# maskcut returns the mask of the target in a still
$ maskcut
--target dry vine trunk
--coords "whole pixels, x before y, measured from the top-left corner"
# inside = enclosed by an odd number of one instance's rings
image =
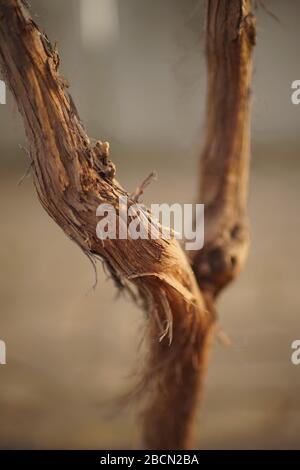
[[[146,448],[161,449],[187,448],[191,446],[192,427],[205,372],[208,354],[215,323],[214,298],[220,290],[239,270],[243,260],[247,238],[244,224],[248,160],[249,85],[251,66],[251,52],[254,35],[253,17],[249,14],[250,0],[208,0],[207,48],[209,79],[207,138],[202,167],[202,184],[201,201],[208,205],[208,242],[202,253],[193,253],[192,266],[176,240],[108,240],[101,244],[96,235],[96,209],[100,203],[110,203],[118,210],[118,196],[129,196],[116,180],[113,164],[89,140],[70,95],[66,91],[67,83],[58,73],[59,56],[32,19],[23,0],[0,0],[0,64],[7,83],[12,91],[23,119],[30,148],[34,181],[40,201],[49,214],[72,240],[91,258],[99,257],[105,262],[118,286],[125,289],[132,282],[145,304],[148,314],[149,355],[139,391],[145,396],[143,416],[144,440]],[[150,211],[146,216],[151,224]]]

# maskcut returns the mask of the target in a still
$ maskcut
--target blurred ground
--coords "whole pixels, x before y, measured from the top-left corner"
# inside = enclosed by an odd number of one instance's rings
[[[130,302],[123,299],[115,300],[115,291],[111,282],[106,280],[99,265],[100,280],[94,293],[91,289],[94,280],[92,267],[75,245],[71,243],[42,210],[37,201],[30,179],[16,186],[23,169],[4,170],[1,176],[0,290],[1,302],[1,338],[7,342],[8,364],[0,367],[0,448],[138,448],[139,432],[132,409],[112,414],[108,403],[129,388],[132,381],[127,377],[136,365],[137,348],[144,316]],[[246,269],[236,284],[226,292],[220,304],[220,317],[222,326],[232,340],[232,347],[224,347],[216,342],[210,366],[204,406],[197,422],[197,445],[201,448],[299,448],[300,414],[300,369],[290,363],[290,343],[300,336],[298,275],[300,256],[298,246],[300,223],[298,213],[300,163],[285,156],[262,159],[257,154],[253,159],[251,194],[252,249]],[[153,202],[166,201],[192,201],[195,188],[193,165],[189,164],[185,174],[173,168],[171,174],[163,164],[158,182],[151,185],[145,199]],[[121,166],[121,178],[126,187],[134,188],[152,167],[127,168]]]

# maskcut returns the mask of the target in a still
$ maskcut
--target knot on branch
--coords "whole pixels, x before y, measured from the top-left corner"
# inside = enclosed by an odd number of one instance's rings
[[[255,46],[256,42],[256,20],[255,16],[251,13],[250,13],[245,16],[242,19],[240,26],[240,32],[245,31],[250,46]]]
[[[193,266],[197,279],[201,287],[210,292],[215,297],[219,294],[222,289],[235,279],[243,266],[246,258],[249,242],[249,235],[246,226],[238,223],[230,227],[223,230],[214,240],[207,243],[194,259]]]
[[[99,140],[95,144],[93,148],[93,165],[97,170],[100,176],[104,178],[108,178],[110,180],[114,180],[116,173],[116,167],[113,163],[109,158],[109,154],[110,146],[109,142],[103,142]]]

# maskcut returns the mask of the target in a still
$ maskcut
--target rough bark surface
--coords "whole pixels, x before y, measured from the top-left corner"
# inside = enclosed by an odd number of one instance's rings
[[[59,55],[32,19],[23,0],[0,0],[0,61],[2,72],[14,96],[23,119],[29,143],[35,187],[43,207],[64,231],[91,258],[99,257],[105,262],[118,286],[126,288],[130,283],[134,284],[147,309],[149,353],[140,389],[146,397],[143,414],[144,441],[146,448],[161,449],[189,448],[192,444],[192,425],[202,385],[215,323],[213,296],[238,271],[240,262],[244,257],[246,184],[248,164],[250,55],[254,36],[253,18],[249,13],[249,2],[240,0],[212,0],[208,2],[208,52],[209,86],[207,140],[203,158],[201,201],[208,205],[208,242],[203,251],[193,255],[193,268],[176,240],[99,240],[96,235],[96,209],[100,203],[109,203],[118,209],[119,196],[128,196],[130,204],[135,202],[116,180],[114,166],[101,146],[92,144],[85,131],[73,102],[67,91],[67,83],[58,73]],[[151,225],[152,217],[148,210],[144,215]]]

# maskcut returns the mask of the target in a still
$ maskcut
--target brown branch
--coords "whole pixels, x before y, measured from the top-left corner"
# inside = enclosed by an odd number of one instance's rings
[[[249,159],[249,87],[251,72],[251,52],[255,35],[254,21],[248,0],[209,0],[207,17],[208,113],[206,143],[202,160],[200,201],[206,204],[206,240],[204,250],[194,254],[192,261],[195,277],[184,254],[175,240],[107,240],[102,243],[96,237],[96,208],[101,203],[109,203],[118,208],[118,196],[129,196],[115,179],[115,168],[108,158],[108,153],[101,144],[92,145],[81,123],[73,101],[66,91],[66,82],[58,74],[58,54],[30,17],[22,0],[0,0],[0,64],[23,117],[30,148],[35,186],[42,204],[49,214],[65,232],[90,257],[99,256],[104,260],[118,285],[122,286],[132,282],[145,302],[149,315],[149,358],[140,387],[143,395],[147,394],[143,415],[145,445],[149,448],[177,449],[189,447],[191,443],[192,425],[203,381],[214,324],[214,298],[227,283],[234,278],[244,261],[248,240],[246,216],[246,200]],[[146,212],[146,216],[151,224],[151,214]]]
[[[207,42],[206,49],[208,74],[207,124],[205,145],[201,160],[201,178],[200,201],[205,204],[205,246],[200,252],[193,255],[193,268],[202,291],[214,299],[225,286],[236,277],[244,262],[247,254],[249,239],[247,216],[246,212],[249,164],[250,118],[250,85],[252,69],[252,50],[255,43],[255,20],[250,10],[251,4],[250,0],[207,0]]]
[[[24,122],[26,132],[30,145],[34,181],[40,201],[49,214],[71,239],[75,241],[89,257],[99,256],[104,260],[118,284],[122,285],[130,281],[135,285],[146,304],[149,315],[149,356],[142,384],[146,386],[148,393],[143,415],[145,444],[149,448],[177,449],[191,446],[191,428],[202,383],[209,345],[214,323],[212,315],[207,312],[192,270],[186,257],[175,240],[105,240],[102,244],[96,236],[96,209],[100,203],[109,203],[118,209],[118,197],[128,195],[115,179],[115,168],[103,152],[103,144],[92,145],[81,123],[72,100],[65,90],[67,84],[58,73],[59,56],[31,18],[22,0],[0,0],[0,63],[7,82],[13,93]],[[172,326],[172,343],[165,330]],[[145,215],[151,223],[151,214]]]

